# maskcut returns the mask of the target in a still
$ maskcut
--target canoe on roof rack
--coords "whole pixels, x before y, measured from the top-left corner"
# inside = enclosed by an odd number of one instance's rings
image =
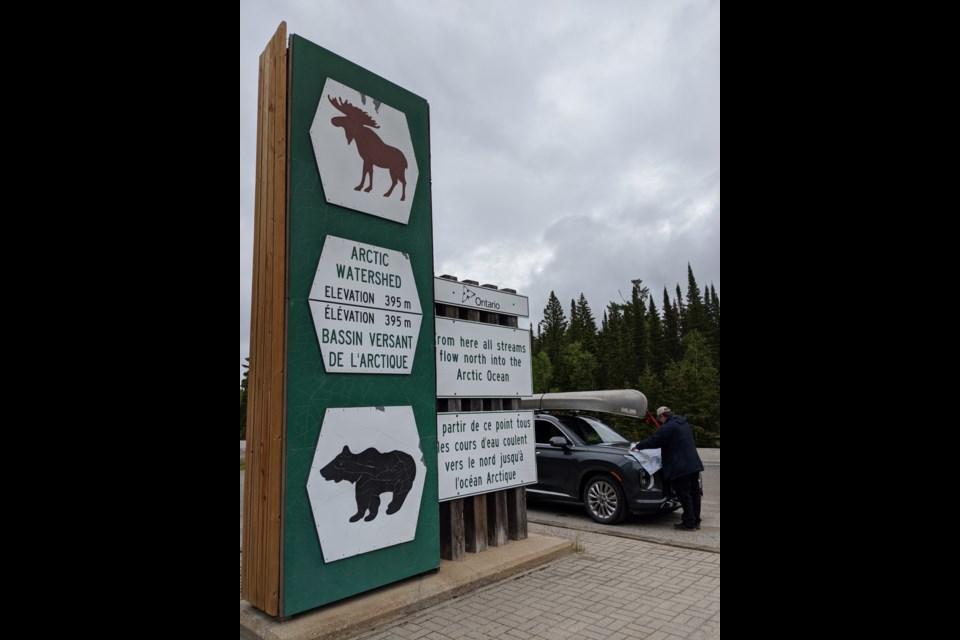
[[[594,411],[627,416],[641,419],[646,415],[648,402],[646,396],[638,390],[628,389],[608,390],[550,393],[536,394],[529,398],[520,398],[520,408],[530,410],[573,410]]]

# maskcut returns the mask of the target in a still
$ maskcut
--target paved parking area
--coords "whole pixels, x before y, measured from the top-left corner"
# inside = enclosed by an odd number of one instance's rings
[[[366,640],[393,639],[496,638],[539,639],[588,638],[596,640],[631,638],[659,640],[687,638],[692,640],[720,639],[719,471],[719,450],[700,450],[705,465],[716,465],[716,545],[700,546],[691,533],[679,534],[686,547],[675,546],[679,541],[664,539],[665,545],[638,539],[623,527],[596,527],[616,534],[571,529],[568,521],[561,527],[530,522],[529,532],[573,540],[582,551],[564,559],[431,607],[358,637]],[[243,471],[240,472],[241,527],[242,523]],[[669,529],[678,516],[672,515],[666,521]],[[705,501],[704,525],[709,523]]]
[[[583,551],[539,569],[487,587],[407,617],[401,621],[358,637],[368,640],[471,638],[508,638],[555,640],[570,638],[608,639],[635,638],[662,640],[720,638],[720,552],[675,547],[602,534],[531,524],[530,532],[574,539]]]

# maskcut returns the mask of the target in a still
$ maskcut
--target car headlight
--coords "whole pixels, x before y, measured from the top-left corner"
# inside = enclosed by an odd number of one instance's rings
[[[649,490],[653,489],[654,485],[654,477],[646,472],[642,467],[639,471],[639,476],[641,489],[645,490]]]
[[[638,477],[641,489],[646,490],[651,490],[654,486],[654,478],[651,474],[647,473],[634,456],[630,455],[624,454],[624,458],[631,460],[638,468]]]

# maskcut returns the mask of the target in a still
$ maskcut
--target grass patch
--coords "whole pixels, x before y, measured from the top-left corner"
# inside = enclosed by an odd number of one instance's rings
[[[240,470],[245,470],[245,460],[241,459],[239,464]]]

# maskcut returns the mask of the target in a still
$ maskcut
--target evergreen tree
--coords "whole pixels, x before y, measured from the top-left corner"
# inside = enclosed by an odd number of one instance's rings
[[[607,325],[601,346],[608,364],[604,378],[604,388],[629,388],[632,379],[627,375],[632,352],[631,348],[632,344],[621,309],[621,305],[611,302],[608,307],[606,314],[607,318]]]
[[[679,331],[678,335],[682,338],[686,330],[686,307],[684,303],[679,284],[676,284],[676,298],[674,302],[677,314]]]
[[[665,348],[664,352],[666,357],[664,367],[670,359],[674,361],[679,360],[681,354],[680,335],[678,312],[675,304],[671,302],[666,288],[664,288],[663,299],[664,315],[663,322],[664,342]]]
[[[720,361],[720,305],[719,298],[714,288],[713,284],[711,284],[710,291],[710,296],[709,315],[713,330],[712,333],[712,344],[714,356],[714,360],[718,370],[721,368]]]
[[[597,326],[591,310],[585,296],[581,293],[577,302],[571,301],[571,317],[568,335],[570,342],[579,342],[584,350],[595,355],[597,351]]]
[[[698,331],[709,340],[708,323],[706,310],[703,301],[698,284],[697,284],[690,264],[688,262],[688,285],[686,301],[686,315],[684,321],[683,328],[684,334],[691,331]]]
[[[720,323],[720,303],[719,298],[712,283],[710,289],[711,299],[711,306],[712,316],[715,323],[718,328]]]
[[[570,319],[566,336],[567,340],[567,344],[580,341],[583,334],[583,328],[582,323],[580,320],[575,299],[571,299],[570,306]]]
[[[563,347],[566,341],[566,335],[568,323],[561,304],[552,290],[543,313],[543,318],[540,322],[539,327],[541,333],[540,340],[542,348],[547,355],[553,367],[553,384],[561,388],[565,385],[567,378],[566,371],[562,368],[563,352]]]
[[[650,357],[650,350],[647,325],[645,300],[649,293],[648,287],[642,286],[642,280],[636,279],[632,281],[631,299],[625,310],[625,319],[630,332],[633,350],[633,358],[627,373],[629,379],[635,380],[645,368]]]
[[[656,375],[662,375],[667,361],[669,360],[664,334],[663,326],[652,294],[649,299],[647,318],[647,325],[649,333],[649,346],[650,356],[647,362],[647,368],[651,368]]]
[[[597,377],[599,389],[608,389],[614,386],[611,382],[613,378],[612,373],[614,366],[613,360],[615,352],[614,349],[614,342],[609,327],[607,312],[605,309],[601,321],[601,327],[597,336],[597,354],[598,366]]]
[[[707,328],[705,332],[708,336],[712,336],[712,334],[715,324],[713,320],[711,303],[709,289],[704,286],[703,293],[704,296],[703,307],[706,319],[706,326]],[[712,339],[708,339],[708,343],[712,343]]]

